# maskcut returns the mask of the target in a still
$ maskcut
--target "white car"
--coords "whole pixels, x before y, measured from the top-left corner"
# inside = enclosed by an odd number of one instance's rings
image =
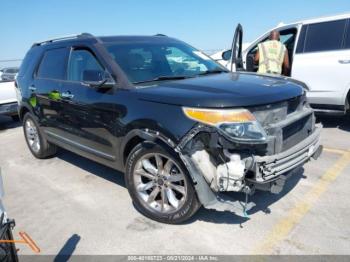
[[[345,114],[349,109],[350,91],[350,13],[346,14],[319,18],[301,21],[289,24],[281,24],[265,33],[252,43],[243,51],[242,46],[242,41],[243,31],[240,25],[236,29],[234,40],[232,44],[232,49],[222,53],[222,59],[230,62],[226,65],[230,70],[232,60],[232,70],[243,70],[257,72],[257,66],[253,61],[259,43],[267,40],[271,30],[276,30],[280,32],[280,39],[287,47],[291,64],[291,71],[290,76],[304,82],[308,86],[309,90],[307,94],[311,106],[318,111],[329,113],[338,113]],[[235,54],[231,57],[231,53]]]
[[[0,82],[0,115],[6,115],[11,116],[14,120],[18,120],[18,114],[17,110],[18,106],[16,92],[15,84],[14,80],[9,82]]]

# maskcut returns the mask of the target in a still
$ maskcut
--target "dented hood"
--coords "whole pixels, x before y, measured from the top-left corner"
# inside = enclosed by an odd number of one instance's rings
[[[139,87],[136,91],[138,94],[139,99],[154,102],[193,107],[219,108],[226,107],[235,107],[259,105],[273,103],[289,99],[303,94],[303,84],[292,80],[280,77],[265,76],[249,73],[223,73],[214,75],[196,77],[182,80],[155,82],[151,85],[143,87]]]

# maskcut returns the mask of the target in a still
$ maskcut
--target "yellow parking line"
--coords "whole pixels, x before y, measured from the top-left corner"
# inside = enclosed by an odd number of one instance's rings
[[[258,247],[253,250],[253,254],[271,254],[271,253],[276,245],[286,238],[295,225],[299,223],[301,220],[311,208],[312,206],[320,197],[327,189],[328,187],[346,167],[350,162],[350,152],[343,151],[342,156],[338,159],[334,165],[329,168],[326,172],[317,182],[312,188],[305,196],[302,201],[297,204],[293,209],[288,212],[287,216],[283,217],[273,228],[271,231]]]
[[[323,150],[327,152],[339,154],[344,154],[349,152],[344,150],[332,148],[324,148]]]

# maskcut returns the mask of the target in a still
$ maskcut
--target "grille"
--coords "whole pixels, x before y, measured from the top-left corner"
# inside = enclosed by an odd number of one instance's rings
[[[273,145],[270,146],[268,151],[271,153],[278,153],[286,150],[292,147],[308,137],[313,130],[314,126],[313,115],[311,111],[305,107],[306,101],[305,96],[299,96],[292,99],[278,103],[255,107],[250,109],[256,118],[266,131],[267,135],[274,138]],[[300,118],[296,117],[300,114]]]
[[[282,141],[283,139],[282,151],[285,151],[306,138],[310,135],[313,129],[312,122],[312,116],[311,114],[307,116],[298,120],[287,126],[283,128],[282,129]]]
[[[305,96],[299,96],[292,99],[285,101],[277,103],[250,108],[251,112],[252,112],[263,127],[280,122],[284,120],[291,114],[302,109],[304,105],[306,100]]]

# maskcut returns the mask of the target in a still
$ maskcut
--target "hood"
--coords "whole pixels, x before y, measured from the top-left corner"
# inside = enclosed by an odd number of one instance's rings
[[[301,83],[281,77],[264,76],[250,73],[222,73],[220,74],[191,78],[182,80],[157,82],[157,84],[138,88],[137,91],[139,99],[153,102],[192,107],[219,108],[232,107],[239,107],[268,104],[290,99],[303,94],[303,86]]]

